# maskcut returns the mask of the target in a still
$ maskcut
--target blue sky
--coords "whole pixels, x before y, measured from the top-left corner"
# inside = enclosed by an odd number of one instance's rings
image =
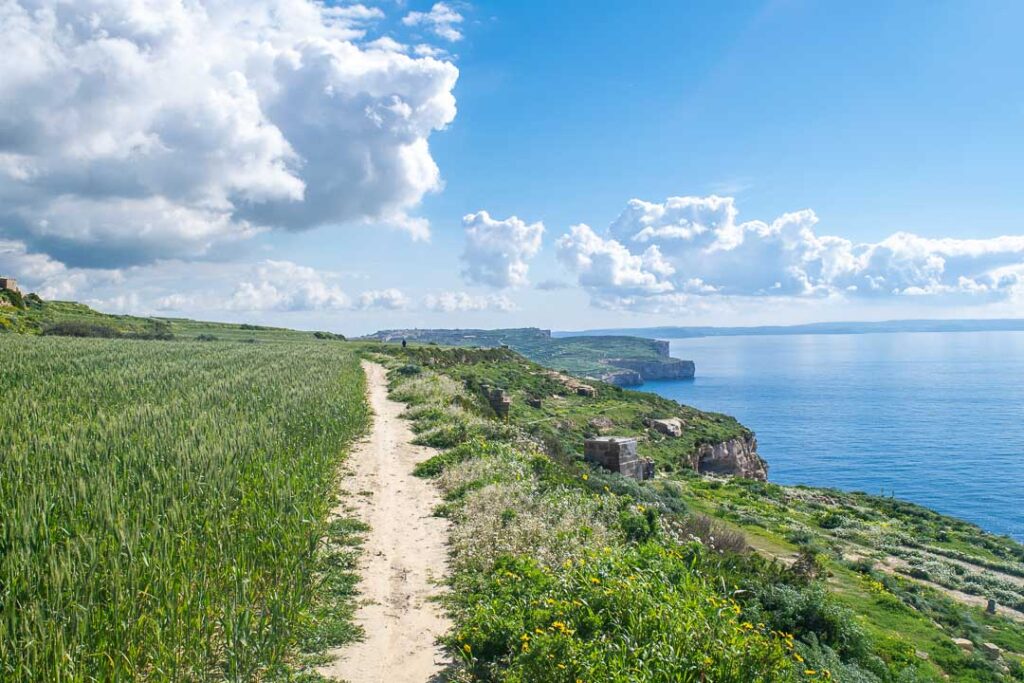
[[[52,295],[75,296],[108,310],[253,320],[354,332],[401,326],[544,326],[564,329],[647,324],[749,324],[902,317],[1018,316],[1024,311],[1023,72],[1019,36],[1024,4],[1011,2],[456,3],[344,4],[340,19],[300,0],[247,5],[246,20],[274,36],[277,58],[302,53],[293,71],[264,86],[269,69],[256,60],[227,64],[215,53],[167,73],[149,54],[136,67],[169,78],[190,79],[189,68],[212,79],[194,95],[212,111],[181,133],[162,115],[86,131],[96,143],[72,159],[53,150],[67,141],[41,133],[35,146],[13,141],[16,131],[53,130],[41,116],[0,117],[0,155],[12,170],[0,178],[0,198],[16,208],[0,221],[0,266]],[[149,108],[160,91],[96,93],[87,86],[96,67],[70,48],[110,43],[84,28],[70,40],[36,25],[27,32],[10,21],[0,31],[49,40],[66,62],[25,72],[63,92],[78,82],[83,98],[49,96],[14,76],[0,77],[0,105],[42,104],[77,115]],[[142,21],[123,39],[130,45],[149,44],[156,29]],[[160,155],[141,142],[124,152],[103,139],[160,140]],[[51,178],[87,177],[69,210],[67,184]],[[353,100],[323,99],[323,77]],[[313,33],[330,47],[314,56],[302,41]],[[308,22],[284,25],[272,10],[284,8]],[[236,35],[238,16],[224,15],[212,23]],[[387,69],[377,63],[381,36],[389,38]],[[395,145],[420,140],[413,162]],[[312,67],[322,54],[331,55],[326,77]],[[244,174],[217,165],[236,154]],[[128,176],[143,176],[143,187],[121,187]],[[238,71],[252,92],[236,97]],[[193,163],[194,175],[177,173],[184,159]],[[269,7],[261,25],[254,18],[256,5]],[[462,217],[482,211],[490,215],[467,223]],[[95,189],[108,174],[115,189]],[[183,214],[199,227],[182,231]]]

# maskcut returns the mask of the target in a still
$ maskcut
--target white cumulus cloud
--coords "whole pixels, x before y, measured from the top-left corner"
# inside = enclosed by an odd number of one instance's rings
[[[516,310],[515,304],[507,297],[503,295],[473,295],[466,292],[443,292],[438,294],[427,295],[423,300],[423,307],[428,310],[443,313],[477,311],[484,311],[507,312]]]
[[[464,17],[445,2],[436,2],[428,12],[414,11],[410,12],[402,19],[402,23],[407,26],[425,26],[439,37],[451,42],[462,40],[463,36],[457,26],[464,21]]]
[[[515,216],[502,220],[493,219],[485,210],[464,216],[463,221],[466,241],[462,259],[466,265],[462,273],[465,280],[472,284],[483,284],[498,288],[523,286],[527,284],[528,262],[540,249],[544,227],[542,221],[529,224]]]
[[[577,273],[579,284],[589,291],[597,305],[652,310],[689,306],[700,297],[814,297],[877,298],[907,296],[950,297],[962,302],[985,303],[1019,295],[1024,270],[1024,234],[985,239],[933,239],[899,231],[876,243],[858,243],[838,235],[818,234],[816,214],[811,209],[784,214],[768,222],[759,220],[740,222],[733,198],[711,197],[672,197],[661,203],[632,199],[603,236],[584,225],[575,226],[558,241],[559,258]]]
[[[359,297],[358,307],[361,309],[378,309],[397,310],[407,308],[410,303],[409,299],[398,289],[392,288],[381,290],[371,290],[362,292]]]
[[[72,265],[111,267],[205,254],[224,241],[244,239],[264,229],[303,229],[321,225],[373,223],[395,225],[422,239],[430,232],[425,220],[410,214],[426,193],[440,189],[442,179],[428,147],[429,136],[453,120],[456,110],[452,91],[459,72],[449,61],[407,54],[393,39],[362,44],[367,27],[384,16],[380,9],[361,5],[333,6],[309,0],[136,1],[132,0],[7,0],[0,4],[0,28],[5,56],[0,75],[0,234]]]
[[[322,273],[313,268],[286,261],[266,260],[253,269],[252,277],[239,283],[227,303],[227,309],[243,311],[284,311],[339,310],[347,309],[350,305],[350,299],[341,288]]]

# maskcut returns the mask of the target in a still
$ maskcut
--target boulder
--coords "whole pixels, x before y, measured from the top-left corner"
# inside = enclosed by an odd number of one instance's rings
[[[1001,648],[995,644],[990,642],[983,642],[980,648],[981,652],[989,659],[998,660],[1002,653]]]
[[[662,419],[651,419],[648,426],[661,433],[673,437],[678,437],[682,435],[682,421],[678,418],[666,418]]]
[[[969,639],[963,638],[954,638],[953,643],[965,653],[971,653],[974,651],[974,647],[973,643]]]

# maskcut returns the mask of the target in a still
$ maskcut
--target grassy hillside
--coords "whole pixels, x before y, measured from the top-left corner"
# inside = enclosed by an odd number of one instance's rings
[[[519,398],[546,387],[530,364],[504,351],[394,349],[391,345],[364,349],[391,367],[392,396],[407,403],[420,441],[444,450],[419,468],[420,475],[435,478],[446,500],[439,512],[452,519],[452,591],[448,602],[457,626],[448,643],[462,664],[457,681],[843,681],[1024,681],[1024,606],[1020,602],[1024,573],[1024,546],[973,526],[900,501],[863,494],[777,485],[749,480],[699,477],[687,471],[662,472],[655,481],[640,483],[591,467],[579,460],[578,437],[571,428],[538,429],[550,416],[517,409]],[[608,398],[574,398],[568,411],[576,422],[617,414],[633,405],[633,393],[604,387]],[[484,398],[482,383],[500,384],[517,394],[508,423],[497,419]],[[1000,614],[986,614],[982,596],[998,598]],[[636,424],[626,418],[616,429]]]
[[[106,329],[120,336],[169,336],[180,339],[193,340],[197,338],[231,341],[298,341],[314,339],[314,333],[245,324],[206,322],[180,318],[153,317],[149,318],[135,316],[106,314],[96,311],[81,303],[61,301],[47,301],[26,297],[21,306],[0,306],[0,332],[16,332],[32,334],[43,334],[60,324],[75,324],[90,327],[95,332],[90,336],[101,336]]]
[[[440,370],[481,396],[485,386],[501,388],[512,397],[511,419],[554,455],[568,457],[582,452],[584,438],[601,435],[629,434],[639,436],[638,452],[640,456],[654,459],[662,471],[672,471],[687,467],[686,462],[698,446],[751,436],[751,432],[730,416],[700,411],[650,393],[632,391],[599,382],[590,382],[589,386],[597,387],[597,397],[581,396],[556,375],[546,373],[545,368],[509,350],[495,349],[481,354],[429,346],[414,346],[401,352],[410,362]],[[670,438],[644,425],[645,419],[679,417],[686,427],[681,438]],[[462,362],[483,357],[487,362]]]
[[[313,652],[357,635],[347,619],[351,610],[351,521],[329,521],[338,467],[351,440],[364,429],[368,416],[363,394],[363,377],[354,354],[338,343],[254,344],[112,340],[0,335],[3,370],[0,377],[0,667],[3,681],[254,680],[296,661],[297,651]]]
[[[391,342],[402,340],[443,345],[488,348],[507,347],[542,365],[579,376],[618,382],[616,375],[626,376],[614,364],[617,359],[646,362],[656,369],[660,364],[667,367],[678,365],[681,361],[669,357],[666,346],[652,339],[617,335],[551,338],[550,331],[536,328],[515,328],[490,330],[468,329],[408,329],[380,331],[364,339]]]

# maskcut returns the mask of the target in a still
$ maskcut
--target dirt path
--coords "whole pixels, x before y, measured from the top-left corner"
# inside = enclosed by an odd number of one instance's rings
[[[440,501],[431,482],[412,476],[413,465],[433,454],[433,449],[411,445],[413,435],[407,422],[399,417],[405,406],[388,398],[385,371],[380,365],[364,362],[370,403],[375,415],[371,434],[355,448],[348,461],[352,473],[343,480],[343,499],[370,528],[359,566],[361,602],[355,620],[365,629],[365,640],[329,653],[339,658],[319,671],[322,675],[355,683],[424,683],[436,677],[447,664],[443,650],[436,645],[436,639],[448,630],[449,625],[437,603],[429,598],[439,593],[438,581],[446,571],[447,522],[431,514]]]

